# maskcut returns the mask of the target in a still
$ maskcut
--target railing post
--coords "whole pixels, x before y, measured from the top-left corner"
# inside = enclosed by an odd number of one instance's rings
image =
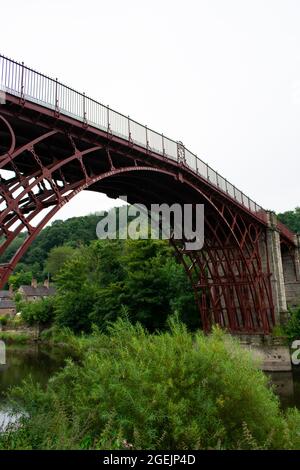
[[[25,95],[24,92],[24,62],[22,62],[21,65],[21,87],[20,96],[22,103],[24,100]]]
[[[177,144],[177,159],[178,163],[182,164],[186,163],[185,154],[185,149],[184,144],[180,141],[178,141]]]
[[[130,118],[128,114],[128,138],[129,142],[132,142],[131,130],[130,123]]]
[[[165,147],[164,139],[164,135],[162,132],[161,136],[162,134],[162,144],[163,156],[165,157],[166,156]]]
[[[109,113],[110,109],[108,104],[107,107],[107,132],[110,133],[111,133],[110,122],[110,115]]]
[[[146,134],[146,147],[148,151],[149,148],[148,133],[148,129],[146,124],[145,128]]]
[[[86,113],[86,96],[84,91],[83,94],[83,123],[86,124],[87,124]]]
[[[59,113],[59,108],[58,91],[58,80],[56,77],[55,82],[55,111],[58,115]]]

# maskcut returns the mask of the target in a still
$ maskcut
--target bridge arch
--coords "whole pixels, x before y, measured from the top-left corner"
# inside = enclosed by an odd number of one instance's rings
[[[184,242],[170,240],[192,283],[204,328],[207,332],[215,322],[234,332],[269,333],[275,323],[274,291],[278,295],[282,274],[276,267],[276,250],[270,250],[270,244],[278,245],[281,239],[294,248],[296,238],[286,227],[272,224],[267,212],[191,152],[180,142],[173,141],[71,89],[0,55],[0,66],[6,89],[6,104],[0,108],[0,256],[22,230],[27,230],[28,236],[10,262],[0,267],[0,286],[4,285],[15,266],[39,232],[58,210],[82,190],[88,189],[116,197],[126,193],[131,203],[205,203],[205,246],[200,252],[185,251]],[[3,170],[10,172],[7,178]],[[284,297],[280,305],[284,307]]]
[[[217,202],[198,186],[186,179],[178,168],[162,168],[152,160],[152,166],[139,165],[134,158],[131,165],[115,168],[109,148],[102,145],[94,145],[83,150],[79,150],[73,137],[67,136],[71,144],[72,152],[62,160],[56,160],[47,165],[42,165],[42,161],[36,152],[35,146],[57,135],[55,130],[47,132],[18,148],[13,152],[2,156],[0,166],[5,167],[13,162],[15,177],[8,181],[6,190],[1,192],[2,200],[6,202],[6,207],[1,213],[1,233],[7,237],[0,247],[1,254],[25,226],[29,234],[12,258],[6,270],[2,272],[2,283],[6,282],[10,274],[38,234],[46,224],[60,209],[81,191],[91,188],[115,195],[127,194],[129,202],[146,204],[167,202],[171,204],[175,202],[183,204],[197,201],[205,204],[208,214],[205,220],[207,239],[203,253],[188,253],[173,240],[171,241],[191,281],[201,316],[201,323],[207,332],[213,323],[219,323],[233,331],[263,329],[267,331],[272,325],[272,312],[266,315],[261,315],[257,301],[263,291],[265,298],[269,296],[268,286],[257,284],[239,241],[235,226],[240,230],[241,226],[234,216],[231,222],[225,216],[225,206],[218,207]],[[85,160],[91,156],[96,159],[100,151],[106,155],[109,169],[97,175],[88,175],[88,170],[85,166]],[[81,167],[81,174],[70,184],[58,185],[55,176],[59,171],[63,182],[62,170],[72,162],[77,162]],[[18,169],[17,158],[29,151],[40,166],[25,177]],[[50,209],[35,227],[31,224],[32,219],[42,211],[44,199]],[[237,280],[246,273],[248,277],[244,281],[249,298],[245,304],[245,293],[240,290]],[[253,223],[249,224],[249,239],[252,251],[257,239],[252,237]],[[48,187],[39,192],[41,183],[48,181]],[[226,241],[229,237],[231,246],[227,248]],[[155,179],[148,178],[150,174],[155,174]],[[10,229],[18,222],[13,231]],[[15,198],[10,196],[15,193]]]

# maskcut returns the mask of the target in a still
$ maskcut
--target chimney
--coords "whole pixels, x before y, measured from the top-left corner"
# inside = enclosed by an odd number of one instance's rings
[[[49,279],[48,278],[44,280],[44,288],[45,286],[48,290],[49,288]]]
[[[37,280],[33,278],[32,277],[31,285],[33,288],[37,288]]]

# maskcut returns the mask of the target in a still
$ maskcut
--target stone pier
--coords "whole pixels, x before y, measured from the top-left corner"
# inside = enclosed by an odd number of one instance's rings
[[[285,248],[283,246],[282,253],[282,258],[284,278],[286,297],[287,305],[292,308],[300,306],[300,234],[295,236],[295,247]]]
[[[275,323],[279,325],[286,320],[288,311],[287,306],[286,290],[285,285],[284,273],[282,256],[280,238],[280,234],[277,228],[277,219],[276,214],[272,212],[268,212],[268,228],[267,230],[266,239],[261,241],[260,247],[262,262],[262,268],[264,272],[270,272],[271,276],[270,280],[271,284],[275,318]]]
[[[272,212],[268,212],[268,225],[266,237],[261,240],[260,245],[260,249],[262,264],[262,271],[266,273],[270,272],[270,281],[271,285],[276,325],[281,325],[285,323],[289,316],[289,308],[300,307],[300,235],[295,235],[295,243],[286,243],[280,236],[276,214]],[[247,349],[260,361],[262,370],[271,372],[278,371],[292,371],[291,354],[284,338],[261,335],[237,335],[242,346]]]
[[[238,335],[238,338],[242,347],[250,351],[253,357],[258,360],[259,363],[262,370],[267,372],[286,372],[292,370],[291,355],[289,347],[285,343],[285,338],[260,335]]]

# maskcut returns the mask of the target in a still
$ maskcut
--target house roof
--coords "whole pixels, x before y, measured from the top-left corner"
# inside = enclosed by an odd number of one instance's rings
[[[20,288],[26,296],[39,296],[37,297],[49,296],[53,295],[57,292],[55,288],[50,286],[49,288],[44,286],[39,286],[35,287],[26,285],[21,285]]]
[[[12,298],[13,294],[11,291],[7,290],[0,290],[0,299],[1,299],[8,298],[6,299]]]
[[[15,302],[12,300],[0,300],[0,310],[3,309],[15,308],[16,306]]]

